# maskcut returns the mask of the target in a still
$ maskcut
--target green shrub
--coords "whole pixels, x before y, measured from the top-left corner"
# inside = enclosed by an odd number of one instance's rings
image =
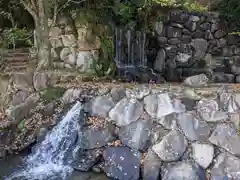
[[[238,0],[222,0],[219,5],[217,9],[220,13],[221,17],[225,19],[226,20],[228,24],[229,32],[238,31],[240,30],[240,20],[239,22],[240,14],[240,1]]]
[[[5,29],[2,34],[2,47],[8,48],[11,47],[15,48],[17,46],[31,46],[33,44],[32,41],[32,37],[33,33],[30,31],[24,28],[23,29],[17,28],[11,28],[9,29]]]

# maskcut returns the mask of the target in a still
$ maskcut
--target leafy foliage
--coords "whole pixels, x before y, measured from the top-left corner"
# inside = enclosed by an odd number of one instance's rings
[[[12,28],[8,29],[5,29],[2,34],[3,47],[14,47],[14,48],[19,44],[23,46],[28,46],[32,45],[32,32],[24,28],[23,29],[17,28]]]
[[[98,60],[94,60],[93,65],[94,70],[97,76],[100,77],[105,76],[112,77],[115,73],[115,66],[113,62],[114,54],[113,49],[113,42],[112,37],[101,37],[101,43],[100,56]]]
[[[219,5],[218,9],[217,9],[220,13],[223,18],[227,21],[229,30],[232,31],[239,31],[240,27],[240,23],[239,19],[240,15],[240,1],[238,0],[222,0]]]

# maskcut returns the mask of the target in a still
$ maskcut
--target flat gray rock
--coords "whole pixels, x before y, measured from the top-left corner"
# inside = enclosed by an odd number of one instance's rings
[[[150,149],[147,154],[144,160],[143,167],[142,176],[144,180],[159,180],[161,168],[162,163],[160,158]]]
[[[104,171],[107,176],[114,179],[129,180],[138,180],[140,176],[140,153],[137,151],[132,150],[127,147],[108,147],[104,150],[103,154],[104,162]]]
[[[192,76],[189,77],[184,80],[184,84],[185,84],[192,87],[202,87],[206,86],[209,80],[205,74],[201,74]]]
[[[222,153],[217,156],[214,166],[211,170],[211,176],[213,180],[229,180],[227,179],[235,180],[239,180],[240,178],[240,159],[228,153]]]
[[[81,133],[79,133],[78,142],[79,140],[79,146],[83,149],[89,150],[90,149],[100,148],[106,145],[110,142],[114,140],[115,140],[115,128],[114,126],[109,124],[109,125],[103,128],[93,128],[89,127],[83,128]]]
[[[170,114],[174,112],[174,108],[171,100],[167,92],[162,94],[158,94],[150,95],[145,97],[144,100],[145,109],[152,118],[160,118]]]
[[[198,165],[205,169],[211,164],[214,156],[214,147],[212,145],[206,144],[196,143],[192,143],[192,146],[193,158]]]
[[[182,162],[180,162],[168,168],[166,172],[163,176],[162,180],[205,180],[205,173],[203,169],[196,165],[188,163]]]
[[[212,99],[203,99],[199,101],[196,107],[198,113],[202,119],[208,122],[212,122],[223,121],[228,119],[228,116],[226,112],[219,111],[219,106],[216,100]]]
[[[187,147],[187,141],[183,135],[178,131],[177,130],[173,130],[165,136],[163,138],[160,143],[156,144],[152,147],[152,150],[164,161],[176,161],[182,156],[185,151]]]
[[[131,124],[124,126],[121,127],[119,131],[119,138],[123,144],[133,149],[136,149],[144,151],[147,150],[150,145],[151,136],[151,132],[152,124],[150,121],[143,120],[140,120],[136,121],[131,123]]]
[[[220,147],[228,151],[234,155],[239,156],[240,154],[240,138],[237,133],[235,129],[229,126],[231,125],[227,124],[218,124],[216,128],[211,135],[209,139],[209,143],[210,142],[215,145]]]
[[[134,99],[129,99],[125,98],[121,100],[120,100],[113,109],[109,112],[109,116],[111,120],[115,121],[118,126],[122,126],[127,125],[139,119],[143,112],[143,107],[141,103],[138,100]]]
[[[210,133],[210,129],[208,125],[205,121],[201,121],[196,118],[193,114],[188,112],[189,113],[184,113],[178,114],[178,123],[180,127],[185,135],[190,141],[203,140],[207,139]]]
[[[90,113],[93,116],[97,116],[105,118],[109,116],[108,115],[109,111],[113,108],[115,104],[111,97],[106,95],[104,96],[98,96],[90,101],[86,106],[86,111]]]

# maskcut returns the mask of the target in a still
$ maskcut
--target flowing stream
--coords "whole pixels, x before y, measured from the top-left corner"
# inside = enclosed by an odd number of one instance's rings
[[[71,165],[73,158],[68,158],[74,156],[74,151],[76,148],[76,142],[78,141],[78,137],[80,133],[80,125],[79,121],[81,121],[82,106],[80,102],[77,102],[69,111],[63,119],[48,133],[43,141],[36,145],[34,152],[28,156],[23,160],[24,164],[20,168],[20,169],[4,179],[9,180],[17,179],[26,180],[44,180],[67,179],[73,173],[73,169]]]

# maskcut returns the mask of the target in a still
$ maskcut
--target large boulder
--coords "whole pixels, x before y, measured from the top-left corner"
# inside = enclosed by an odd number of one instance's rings
[[[10,106],[6,111],[7,116],[11,119],[12,119],[17,122],[28,116],[31,109],[34,109],[37,105],[37,104],[40,99],[40,97],[38,93],[30,95],[23,103],[22,103],[18,105],[14,106]]]
[[[208,137],[210,133],[210,129],[208,125],[205,121],[201,121],[198,119],[197,119],[195,115],[190,113],[183,113],[178,115],[178,123],[183,132],[188,139],[192,141],[200,140],[204,140]]]
[[[219,106],[216,100],[214,99],[203,99],[199,101],[196,107],[198,113],[202,119],[208,122],[215,122],[223,120],[223,121],[228,119],[228,116],[226,112],[219,111]]]
[[[180,162],[172,166],[167,169],[166,173],[164,173],[162,180],[205,180],[205,174],[203,169],[196,165],[188,163],[182,162]]]
[[[116,104],[116,105],[109,113],[109,115],[110,119],[114,121],[118,126],[122,126],[127,125],[139,119],[143,112],[143,107],[141,103],[138,100],[134,99],[130,99],[124,98]]]
[[[98,96],[90,101],[90,102],[86,104],[86,111],[90,113],[93,116],[99,116],[104,118],[108,117],[109,111],[113,108],[115,104],[111,97],[106,95],[102,96]]]
[[[104,166],[104,171],[108,177],[115,179],[134,180],[138,180],[140,176],[140,154],[138,151],[132,150],[127,147],[108,147],[104,150],[103,155],[103,157],[105,161]]]
[[[136,121],[135,121],[128,125],[124,126],[121,127],[119,131],[119,139],[120,139],[122,143],[128,146],[133,149],[143,150],[141,151],[147,150],[150,144],[151,131],[152,125],[150,121],[140,120]]]
[[[48,80],[49,78],[47,73],[43,72],[34,72],[33,79],[33,85],[36,91],[42,90],[47,88],[49,84],[48,85]]]
[[[185,151],[187,147],[187,141],[183,135],[178,131],[177,130],[173,130],[164,137],[163,138],[160,143],[156,144],[152,147],[152,150],[164,161],[176,161],[182,156]]]
[[[229,179],[230,176],[232,180],[239,180],[240,178],[240,159],[228,153],[222,153],[217,156],[214,166],[211,170],[211,176],[213,180],[225,180]]]
[[[161,167],[162,163],[161,159],[158,157],[156,153],[154,153],[151,149],[148,151],[143,163],[143,167],[142,176],[144,180],[159,180],[161,171]]]
[[[239,150],[240,144],[240,138],[235,129],[230,126],[231,125],[225,124],[219,124],[213,132],[209,139],[209,142],[228,151],[234,155],[239,156],[240,156],[240,148]]]

